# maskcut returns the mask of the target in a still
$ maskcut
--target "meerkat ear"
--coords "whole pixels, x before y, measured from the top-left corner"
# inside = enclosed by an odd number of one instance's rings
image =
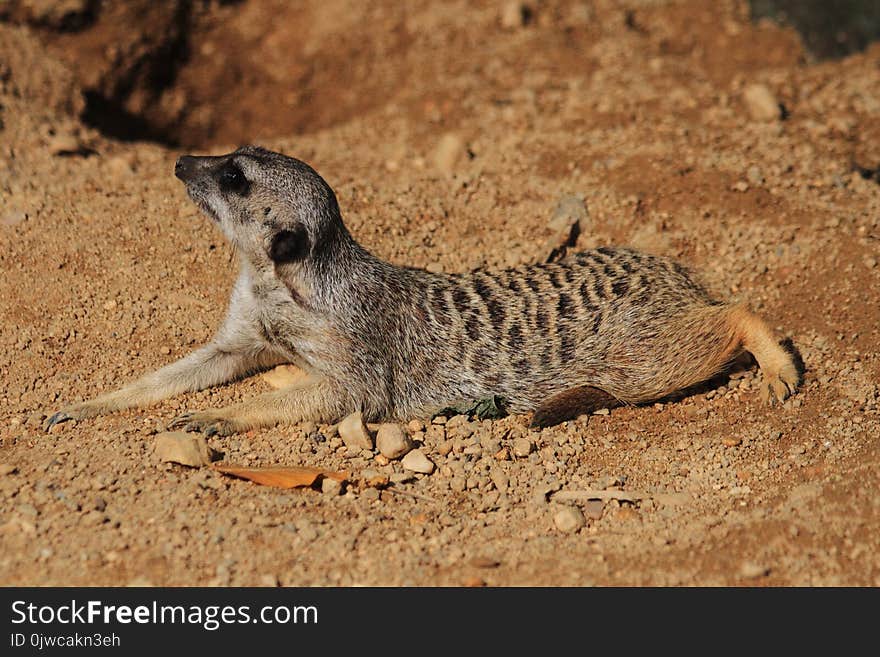
[[[268,252],[269,257],[277,264],[291,263],[300,261],[307,257],[311,249],[311,242],[305,226],[300,225],[291,230],[281,230],[273,237]]]

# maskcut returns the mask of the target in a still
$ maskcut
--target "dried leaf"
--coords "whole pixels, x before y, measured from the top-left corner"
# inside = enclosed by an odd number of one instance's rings
[[[227,465],[215,465],[214,469],[224,474],[248,480],[261,485],[282,488],[310,487],[324,478],[330,478],[342,482],[347,478],[347,473],[303,466],[269,467],[256,468]]]

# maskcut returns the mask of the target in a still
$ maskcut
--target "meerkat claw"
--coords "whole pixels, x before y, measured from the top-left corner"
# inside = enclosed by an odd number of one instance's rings
[[[207,436],[219,436],[224,437],[240,432],[237,424],[233,421],[222,418],[211,412],[190,412],[179,415],[168,424],[168,429],[177,429],[187,432],[199,432],[203,433]]]
[[[216,436],[225,437],[240,432],[233,422],[226,420],[218,420],[202,430],[206,436]]]
[[[193,417],[193,413],[187,412],[177,416],[170,421],[166,426],[167,430],[184,427],[184,430],[188,430],[183,426],[189,424],[189,420]]]
[[[771,406],[780,405],[790,396],[794,393],[795,385],[792,384],[777,376],[775,377],[767,377],[760,387],[760,396],[763,402]]]
[[[46,432],[55,425],[74,419],[74,417],[65,411],[58,411],[45,420],[43,428]]]

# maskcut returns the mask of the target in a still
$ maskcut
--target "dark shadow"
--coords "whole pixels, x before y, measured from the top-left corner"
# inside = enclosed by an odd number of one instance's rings
[[[808,51],[818,60],[840,58],[863,50],[872,42],[880,39],[880,0],[750,0],[752,19],[769,18],[790,26],[799,32]]]
[[[81,117],[86,124],[96,128],[104,135],[123,142],[140,141],[151,141],[171,147],[179,146],[177,139],[169,132],[161,130],[140,115],[129,112],[116,100],[107,98],[93,91],[87,91],[85,95],[86,105]]]

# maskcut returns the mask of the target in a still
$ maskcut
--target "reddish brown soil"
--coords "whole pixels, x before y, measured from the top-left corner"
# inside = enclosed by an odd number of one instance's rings
[[[753,24],[739,1],[536,2],[521,25],[503,27],[506,3],[251,0],[238,3],[132,2],[60,16],[32,9],[47,3],[11,2],[0,33],[0,403],[0,585],[153,583],[159,585],[482,584],[880,585],[880,139],[880,46],[839,61],[809,64],[796,34],[770,23]],[[95,395],[183,355],[209,339],[223,312],[235,266],[222,236],[196,211],[171,173],[179,148],[109,138],[95,124],[114,134],[148,136],[216,153],[253,140],[310,162],[334,186],[350,230],[370,250],[397,263],[456,271],[536,261],[548,234],[547,221],[562,195],[582,194],[591,214],[577,245],[626,244],[673,256],[698,270],[721,297],[746,301],[798,346],[807,367],[803,389],[781,408],[766,408],[757,399],[758,374],[750,369],[675,403],[617,410],[531,433],[524,418],[430,426],[420,437],[437,470],[377,494],[353,483],[343,495],[268,489],[206,471],[159,463],[151,453],[155,433],[180,411],[224,405],[268,388],[259,377],[135,410],[42,431],[42,419],[65,403]],[[231,461],[249,464],[301,464],[348,470],[355,480],[403,472],[400,465],[347,454],[331,428],[304,424],[209,441]],[[643,501],[586,505],[587,525],[572,534],[556,529],[554,491],[615,487],[649,494]],[[784,119],[753,120],[742,93],[751,84],[764,84],[785,108]],[[437,161],[436,149],[446,134],[462,144],[450,171]],[[526,437],[536,448],[528,457],[513,455],[513,442]]]

